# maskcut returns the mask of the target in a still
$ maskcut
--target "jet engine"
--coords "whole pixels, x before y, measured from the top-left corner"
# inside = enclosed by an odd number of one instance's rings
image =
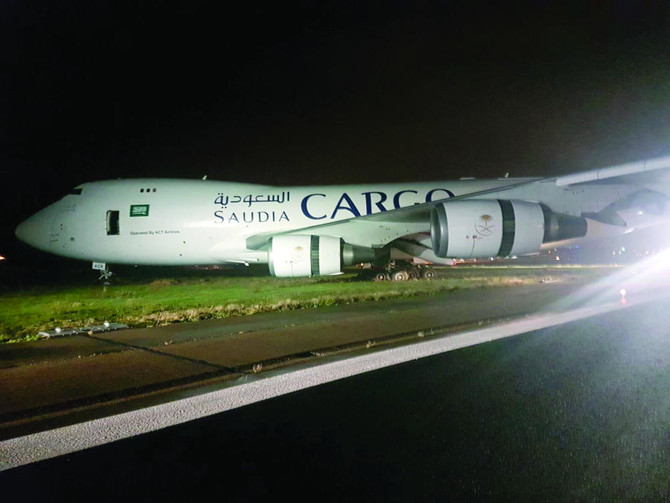
[[[376,259],[377,252],[373,249],[356,246],[345,243],[341,238],[332,236],[304,235],[286,235],[273,237],[270,241],[270,247],[268,253],[269,272],[276,277],[300,277],[322,275],[335,275],[341,273],[343,265],[350,265],[360,262],[370,262]]]
[[[587,223],[584,218],[555,213],[545,205],[526,201],[512,200],[465,200],[438,204],[433,207],[430,220],[432,247],[435,254],[442,258],[482,258],[500,256],[523,255],[538,252],[543,243],[582,237],[587,233]]]

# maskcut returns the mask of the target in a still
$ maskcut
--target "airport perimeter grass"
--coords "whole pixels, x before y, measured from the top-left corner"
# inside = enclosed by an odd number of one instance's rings
[[[380,300],[399,297],[450,292],[459,289],[530,284],[552,281],[567,281],[585,277],[597,277],[608,273],[607,268],[577,267],[454,267],[441,272],[440,279],[399,282],[377,282],[357,280],[354,274],[331,277],[284,279],[265,277],[231,277],[221,276],[154,280],[107,286],[97,285],[68,287],[36,288],[0,294],[0,342],[15,342],[35,340],[38,332],[59,327],[78,327],[107,321],[127,324],[134,327],[147,327],[187,321],[252,314],[263,312],[328,306],[337,304]]]

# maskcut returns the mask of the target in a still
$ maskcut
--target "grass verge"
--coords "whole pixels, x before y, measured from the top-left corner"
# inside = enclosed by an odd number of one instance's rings
[[[75,327],[107,321],[127,324],[133,327],[146,327],[206,319],[255,314],[263,312],[322,307],[346,303],[376,301],[407,296],[435,294],[470,288],[535,284],[551,281],[568,281],[586,277],[601,276],[609,272],[606,268],[544,267],[460,267],[443,270],[438,279],[430,281],[384,282],[358,281],[353,273],[332,277],[286,279],[263,277],[162,278],[151,281],[115,285],[104,287],[100,285],[44,288],[34,288],[0,295],[0,342],[20,342],[38,339],[37,332],[56,328]]]

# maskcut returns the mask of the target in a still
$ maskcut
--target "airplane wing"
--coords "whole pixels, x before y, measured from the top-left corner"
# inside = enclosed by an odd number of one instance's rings
[[[251,250],[268,250],[273,275],[295,274],[277,270],[284,264],[291,264],[296,250],[311,250],[311,274],[339,271],[339,257],[345,255],[343,246],[348,246],[349,263],[368,262],[371,250],[393,250],[431,262],[442,263],[454,258],[478,258],[534,254],[546,246],[623,234],[637,228],[670,221],[670,157],[666,157],[550,178],[511,180],[509,185],[368,215],[295,229],[280,233],[255,234],[247,238],[247,248]]]
[[[380,248],[397,239],[410,235],[429,232],[431,211],[437,206],[443,204],[457,206],[460,201],[483,199],[515,199],[538,202],[572,215],[585,215],[594,220],[615,225],[621,225],[621,221],[612,215],[612,204],[617,211],[621,211],[625,205],[644,204],[640,197],[642,193],[657,204],[660,199],[667,200],[667,191],[660,190],[657,184],[651,189],[645,187],[660,179],[667,180],[670,173],[670,156],[625,164],[562,176],[536,179],[523,179],[500,188],[490,189],[403,208],[296,229],[282,233],[255,234],[247,239],[247,246],[251,249],[259,249],[266,245],[272,236],[302,234],[338,236],[348,243],[367,247]],[[571,211],[570,203],[580,204],[576,195],[583,192],[582,199],[597,198],[600,205],[599,211],[605,213],[598,219],[598,211],[590,211],[594,208],[585,203]],[[590,192],[584,190],[590,185],[598,186],[604,184],[611,186],[603,188],[594,187]],[[619,186],[618,190],[611,189],[612,185]]]
[[[432,208],[439,203],[453,203],[457,201],[478,197],[496,198],[495,194],[501,194],[516,187],[539,181],[526,179],[502,188],[490,189],[450,198],[441,199],[430,202],[358,217],[354,217],[336,221],[292,230],[280,233],[265,233],[253,235],[247,238],[247,248],[252,249],[259,249],[267,245],[269,239],[278,236],[303,234],[336,236],[351,244],[361,246],[373,248],[380,248],[392,241],[401,237],[413,234],[430,231],[430,216]]]
[[[667,174],[666,170],[670,167],[670,156],[663,157],[624,164],[568,175],[556,177],[555,180],[557,187],[566,186],[607,180],[620,183],[628,181],[638,182],[651,179],[640,175],[658,175]]]

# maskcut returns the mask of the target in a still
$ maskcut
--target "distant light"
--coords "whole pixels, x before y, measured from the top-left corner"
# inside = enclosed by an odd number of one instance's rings
[[[1,255],[0,255],[0,261],[5,260],[7,259],[3,256]]]
[[[555,259],[556,261],[560,261],[560,257],[558,256],[556,256]]]
[[[102,324],[106,327],[109,327],[110,325],[111,324],[107,321],[106,321]]]
[[[56,327],[55,330],[56,333],[60,333],[61,332],[61,328],[60,327]]]
[[[622,288],[620,291],[621,299],[621,304],[625,304],[627,303],[626,296],[626,290]]]

